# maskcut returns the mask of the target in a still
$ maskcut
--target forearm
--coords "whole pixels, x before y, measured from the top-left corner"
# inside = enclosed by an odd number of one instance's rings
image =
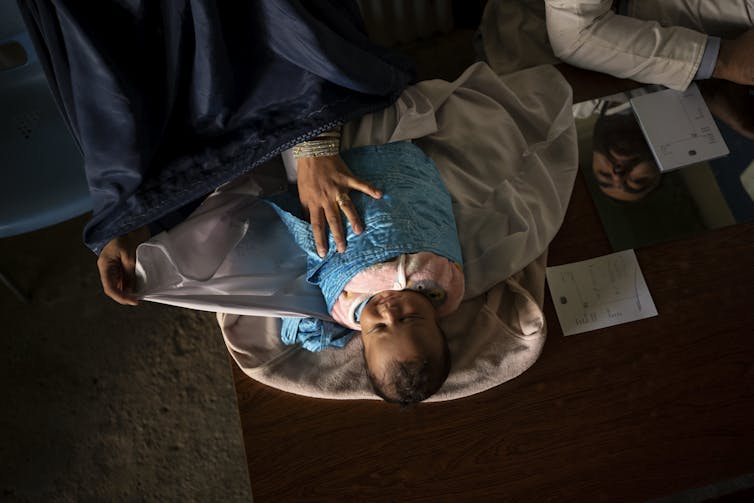
[[[675,89],[685,89],[695,76],[708,40],[705,34],[682,27],[663,27],[653,21],[644,21],[615,14],[610,9],[611,1],[605,1],[595,4],[562,0],[547,0],[547,18],[548,36],[556,56],[572,65],[646,83],[662,84]]]

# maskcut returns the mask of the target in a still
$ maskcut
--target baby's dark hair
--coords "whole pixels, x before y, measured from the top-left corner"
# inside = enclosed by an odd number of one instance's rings
[[[384,375],[380,377],[376,376],[367,365],[367,375],[375,393],[389,403],[395,403],[405,407],[422,401],[428,398],[438,390],[446,380],[450,370],[451,362],[450,352],[445,334],[441,331],[443,342],[443,352],[440,366],[426,358],[420,360],[402,361],[394,361],[388,366]]]

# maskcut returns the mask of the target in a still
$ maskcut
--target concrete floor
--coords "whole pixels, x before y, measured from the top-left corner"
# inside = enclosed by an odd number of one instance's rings
[[[31,303],[23,304],[0,284],[0,386],[3,403],[0,418],[0,501],[251,501],[251,494],[228,355],[213,315],[145,303],[135,308],[122,307],[102,294],[93,255],[80,243],[84,217],[43,230],[0,240],[0,269],[31,294]]]

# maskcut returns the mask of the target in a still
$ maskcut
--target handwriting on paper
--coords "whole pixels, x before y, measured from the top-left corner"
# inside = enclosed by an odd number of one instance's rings
[[[549,287],[556,310],[564,335],[570,335],[655,316],[657,312],[633,250],[626,250],[597,258],[569,264],[547,268],[546,274]]]

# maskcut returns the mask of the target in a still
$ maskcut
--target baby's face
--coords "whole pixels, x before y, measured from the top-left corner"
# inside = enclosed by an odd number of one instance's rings
[[[374,296],[367,304],[362,311],[360,319],[365,356],[369,367],[374,374],[381,375],[388,364],[395,361],[406,361],[429,358],[429,359],[442,358],[443,350],[443,337],[437,322],[436,311],[428,299],[421,294],[410,290],[401,291],[385,291]]]

